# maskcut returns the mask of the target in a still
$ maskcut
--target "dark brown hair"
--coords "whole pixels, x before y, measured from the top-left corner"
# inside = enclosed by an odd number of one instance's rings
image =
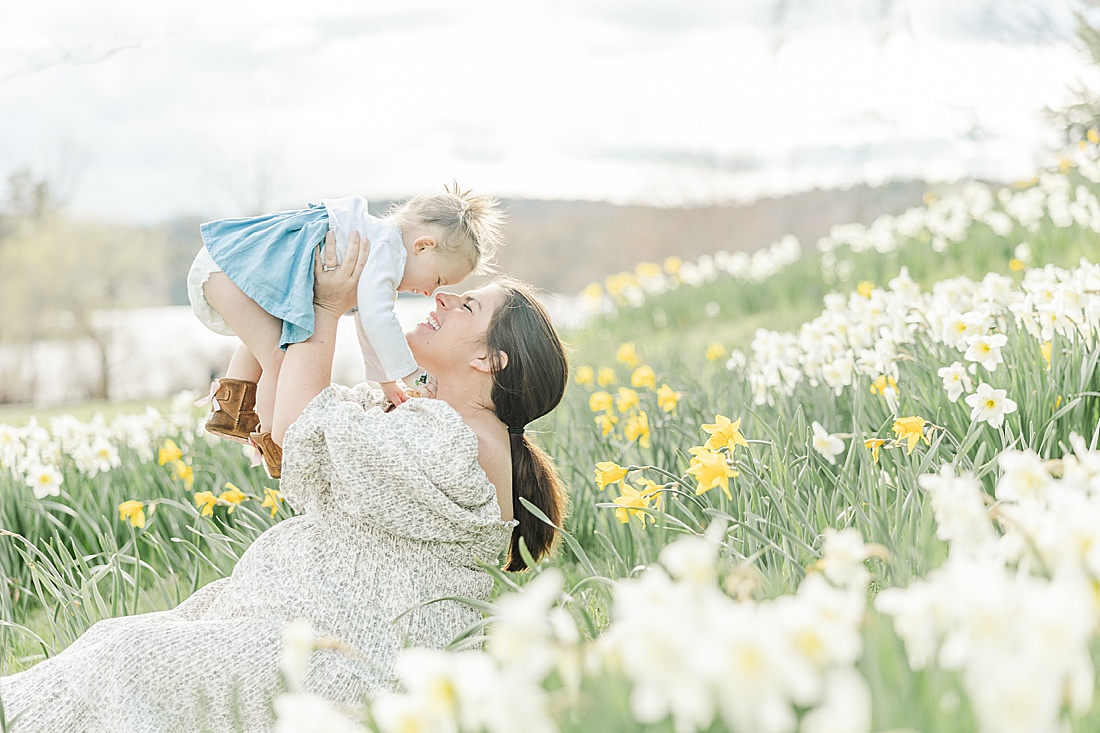
[[[566,497],[561,481],[549,456],[526,435],[518,430],[554,409],[562,399],[568,378],[568,364],[564,348],[545,310],[535,298],[532,289],[525,284],[508,278],[494,280],[503,296],[489,326],[487,336],[494,380],[491,396],[496,416],[508,426],[511,450],[513,511],[519,525],[513,530],[505,570],[520,571],[528,567],[519,550],[520,537],[535,560],[551,551],[556,534],[554,529],[530,512],[520,501],[521,497],[532,503],[559,527],[565,514]],[[500,352],[506,354],[505,364],[501,367]]]

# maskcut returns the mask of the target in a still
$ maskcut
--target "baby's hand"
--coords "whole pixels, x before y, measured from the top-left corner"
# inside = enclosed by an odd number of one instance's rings
[[[425,396],[433,399],[436,398],[437,390],[437,380],[432,374],[426,374],[426,381],[422,386]]]
[[[403,389],[395,382],[382,382],[380,385],[386,398],[396,407],[409,399]]]

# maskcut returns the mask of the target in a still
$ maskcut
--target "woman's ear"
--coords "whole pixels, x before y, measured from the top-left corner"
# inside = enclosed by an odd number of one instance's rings
[[[487,373],[492,373],[492,361],[487,354],[483,356],[475,357],[469,364],[475,369]],[[508,360],[508,355],[500,350],[497,354],[497,371],[503,370],[507,366]]]
[[[435,249],[437,246],[437,241],[432,235],[422,235],[415,240],[413,249],[417,254],[427,249]]]

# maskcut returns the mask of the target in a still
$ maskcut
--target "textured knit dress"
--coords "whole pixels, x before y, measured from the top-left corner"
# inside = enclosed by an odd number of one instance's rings
[[[340,703],[355,702],[393,686],[392,669],[397,652],[404,646],[442,647],[481,618],[481,613],[453,600],[430,604],[393,621],[398,615],[424,601],[451,596],[487,599],[493,579],[476,562],[497,562],[516,522],[501,522],[495,490],[478,463],[477,437],[453,408],[441,400],[413,399],[384,414],[382,393],[362,386],[352,389],[331,385],[314,398],[286,434],[281,492],[298,513],[260,535],[240,559],[231,576],[206,585],[174,610],[99,621],[62,653],[14,676],[0,678],[0,693],[9,723],[16,714],[15,733],[49,732],[264,731],[274,725],[270,702],[283,688],[278,666],[283,625],[296,618],[308,619],[318,634],[339,637],[360,653],[357,661],[337,651],[317,650],[310,657],[305,689]]]

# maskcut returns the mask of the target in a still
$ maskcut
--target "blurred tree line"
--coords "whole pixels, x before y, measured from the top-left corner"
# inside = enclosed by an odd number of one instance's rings
[[[1069,87],[1071,99],[1064,107],[1051,110],[1052,121],[1063,131],[1067,144],[1085,140],[1089,130],[1100,130],[1100,95],[1097,91],[1100,73],[1100,0],[1078,0],[1075,4],[1076,31],[1079,47],[1087,56],[1094,70],[1093,78],[1088,80],[1076,79]]]
[[[98,355],[98,374],[72,374],[72,379],[86,383],[93,398],[107,399],[111,366],[108,349],[112,326],[100,313],[106,309],[167,304],[169,272],[167,266],[164,227],[141,227],[128,223],[81,219],[67,214],[62,201],[54,194],[49,181],[37,178],[28,170],[20,170],[8,176],[0,213],[0,402],[27,402],[27,385],[34,385],[33,353],[36,343],[47,341],[81,341],[92,347]]]

